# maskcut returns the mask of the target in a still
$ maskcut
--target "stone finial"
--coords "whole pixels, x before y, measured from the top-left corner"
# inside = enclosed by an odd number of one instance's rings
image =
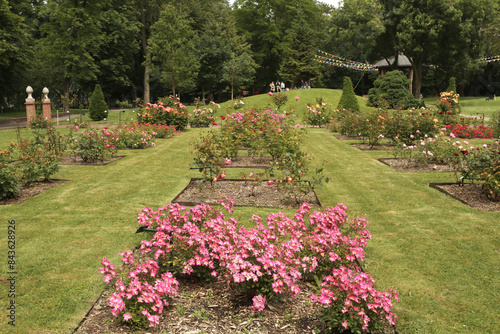
[[[28,93],[28,98],[26,98],[26,102],[33,102],[36,100],[32,97],[33,89],[31,86],[28,86],[26,89],[27,95]]]
[[[44,95],[43,102],[50,102],[50,98],[49,100],[48,95],[49,91],[47,87],[44,87],[42,91],[42,92]]]

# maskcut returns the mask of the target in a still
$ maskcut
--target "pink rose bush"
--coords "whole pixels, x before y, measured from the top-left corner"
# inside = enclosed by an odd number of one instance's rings
[[[339,310],[331,322],[348,320],[346,325],[353,328],[358,325],[364,329],[382,321],[394,323],[397,317],[392,311],[392,298],[397,298],[396,291],[380,292],[373,288],[374,279],[360,270],[357,261],[363,261],[366,242],[372,237],[366,229],[368,222],[362,218],[348,219],[344,204],[311,213],[310,204],[304,203],[291,218],[282,213],[270,214],[264,219],[256,215],[251,218],[256,227],[248,229],[241,225],[233,218],[226,218],[222,211],[205,204],[188,209],[173,202],[155,211],[147,207],[142,210],[137,219],[139,225],[157,229],[152,238],[141,242],[140,251],[144,256],[136,256],[142,260],[135,260],[131,251],[121,253],[123,265],[117,269],[107,259],[103,259],[100,271],[106,283],[112,285],[115,291],[108,300],[115,316],[123,316],[124,321],[144,321],[154,328],[170,298],[176,296],[178,284],[174,274],[200,275],[205,274],[238,286],[254,297],[251,309],[258,312],[265,309],[266,300],[285,293],[295,296],[301,292],[298,282],[303,279],[322,278],[320,295],[311,296],[311,301],[323,311]],[[227,199],[221,203],[230,214],[234,201]]]
[[[139,123],[143,123],[167,125],[172,126],[179,130],[183,130],[187,127],[189,119],[188,118],[188,113],[185,106],[174,97],[163,97],[165,98],[160,98],[158,102],[153,104],[149,103],[145,106],[142,106],[137,114]]]

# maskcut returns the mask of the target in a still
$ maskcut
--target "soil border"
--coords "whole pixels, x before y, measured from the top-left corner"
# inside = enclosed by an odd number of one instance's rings
[[[189,207],[190,206],[195,206],[203,203],[188,202],[184,202],[178,201],[178,198],[182,196],[187,190],[189,188],[194,185],[195,182],[205,180],[202,178],[191,178],[187,186],[173,199],[172,199],[171,203],[176,203],[180,205]],[[280,208],[275,206],[260,206],[240,204],[235,204],[234,207],[259,207],[276,208]],[[224,182],[228,181],[241,182],[248,182],[248,180],[240,179],[225,179],[217,182]],[[318,204],[318,208],[322,208],[321,202],[319,200],[315,191],[312,190],[313,195],[316,200]],[[209,205],[221,205],[218,203],[209,203]],[[264,183],[267,181],[261,181]]]
[[[398,171],[409,172],[454,172],[449,165],[431,164],[427,164],[427,167],[421,167],[423,166],[417,167],[416,166],[405,168],[399,167],[389,163],[389,161],[403,161],[401,160],[411,161],[410,159],[392,158],[379,158],[378,161]]]
[[[351,143],[350,145],[360,150],[365,151],[390,151],[394,149],[396,145],[390,144],[379,144],[370,146],[369,144],[363,143]]]
[[[74,159],[69,156],[65,156],[72,160],[73,161],[69,162],[62,161],[58,164],[61,165],[73,165],[92,166],[104,166],[121,159],[127,157],[125,156],[115,156],[110,158],[105,161],[101,162],[93,162],[95,163],[87,162],[83,162],[82,160],[78,160],[74,161],[73,160]]]
[[[35,197],[40,194],[46,191],[66,182],[71,181],[64,179],[48,179],[50,180],[38,181],[33,183],[28,186],[21,185],[19,194],[17,198],[5,198],[0,200],[0,206],[5,205],[18,205],[31,198]]]
[[[483,206],[482,203],[484,202],[471,201],[467,201],[452,193],[445,189],[446,186],[456,186],[461,187],[460,183],[457,182],[453,183],[429,183],[429,187],[437,190],[468,206],[477,210],[481,212],[500,212],[500,208],[491,207],[487,204]],[[472,183],[464,183],[464,185],[475,185]],[[491,203],[496,203],[495,201]]]
[[[469,205],[467,206],[473,207],[472,205],[458,197],[450,193],[440,186],[457,185],[459,184],[457,183],[429,183],[429,187],[430,187],[439,191],[459,201],[464,204]]]

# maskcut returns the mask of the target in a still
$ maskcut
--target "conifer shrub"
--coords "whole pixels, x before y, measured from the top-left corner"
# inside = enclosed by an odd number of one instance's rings
[[[393,109],[407,109],[419,106],[419,102],[412,94],[409,90],[410,81],[402,71],[396,70],[395,71],[391,71],[375,80],[373,88],[369,90],[369,104],[375,107],[379,107],[383,105]]]
[[[108,107],[105,101],[103,93],[100,85],[96,83],[96,85],[90,100],[89,111],[89,117],[94,121],[101,121],[107,117],[106,113],[108,109]]]
[[[456,85],[456,81],[455,77],[451,77],[449,80],[449,85],[446,91],[448,92],[452,92],[457,93]]]
[[[342,110],[343,109],[352,111],[359,112],[360,108],[354,92],[351,79],[348,77],[344,77],[343,86],[343,92],[337,108]]]

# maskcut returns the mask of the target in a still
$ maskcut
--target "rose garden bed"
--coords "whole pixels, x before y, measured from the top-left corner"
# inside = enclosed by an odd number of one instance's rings
[[[237,179],[227,179],[211,184],[200,178],[193,178],[183,191],[171,201],[184,206],[193,206],[200,203],[213,204],[217,204],[219,199],[223,199],[227,197],[232,198],[235,202],[235,206],[252,206],[265,207],[288,208],[295,208],[304,202],[308,202],[313,207],[320,207],[321,205],[314,191],[310,191],[306,194],[297,195],[296,201],[294,194],[284,187],[282,183],[277,182],[269,186],[266,181],[253,181]],[[294,189],[295,185],[287,185]]]
[[[50,180],[35,182],[29,185],[22,185],[18,188],[20,189],[18,196],[15,198],[8,198],[0,199],[0,205],[4,205],[19,204],[23,202],[27,199],[35,196],[41,193],[67,181],[68,180],[64,180],[52,179]]]
[[[249,309],[253,301],[233,288],[228,288],[224,282],[198,282],[185,279],[180,282],[178,296],[173,299],[170,307],[165,310],[160,319],[160,323],[154,329],[144,330],[132,330],[118,318],[114,317],[108,304],[108,299],[111,293],[108,288],[104,291],[79,325],[75,332],[84,334],[107,333],[111,334],[120,333],[170,333],[174,334],[201,333],[266,333],[270,334],[279,333],[312,333],[313,329],[324,329],[324,325],[314,312],[310,311],[310,303],[307,297],[314,291],[312,283],[300,282],[299,286],[303,292],[295,297],[285,296],[280,300],[268,302],[265,310],[258,314]]]
[[[107,165],[113,162],[121,159],[125,157],[126,156],[115,156],[108,158],[105,161],[87,162],[84,161],[79,157],[74,158],[66,155],[64,155],[62,161],[58,164],[63,165],[87,165],[102,166]]]
[[[394,169],[403,171],[412,172],[423,172],[438,171],[451,172],[453,171],[452,167],[448,165],[434,164],[427,164],[413,160],[409,159],[391,158],[383,158],[378,160],[382,163],[394,168]]]
[[[464,183],[430,183],[429,186],[438,190],[456,199],[465,204],[475,208],[480,211],[496,212],[500,211],[500,202],[495,202],[490,200],[482,193],[480,184]],[[454,170],[448,165],[426,164],[418,163],[409,159],[399,159],[391,158],[389,159],[379,159],[381,162],[398,170],[410,172],[427,172],[440,171],[449,172]]]

